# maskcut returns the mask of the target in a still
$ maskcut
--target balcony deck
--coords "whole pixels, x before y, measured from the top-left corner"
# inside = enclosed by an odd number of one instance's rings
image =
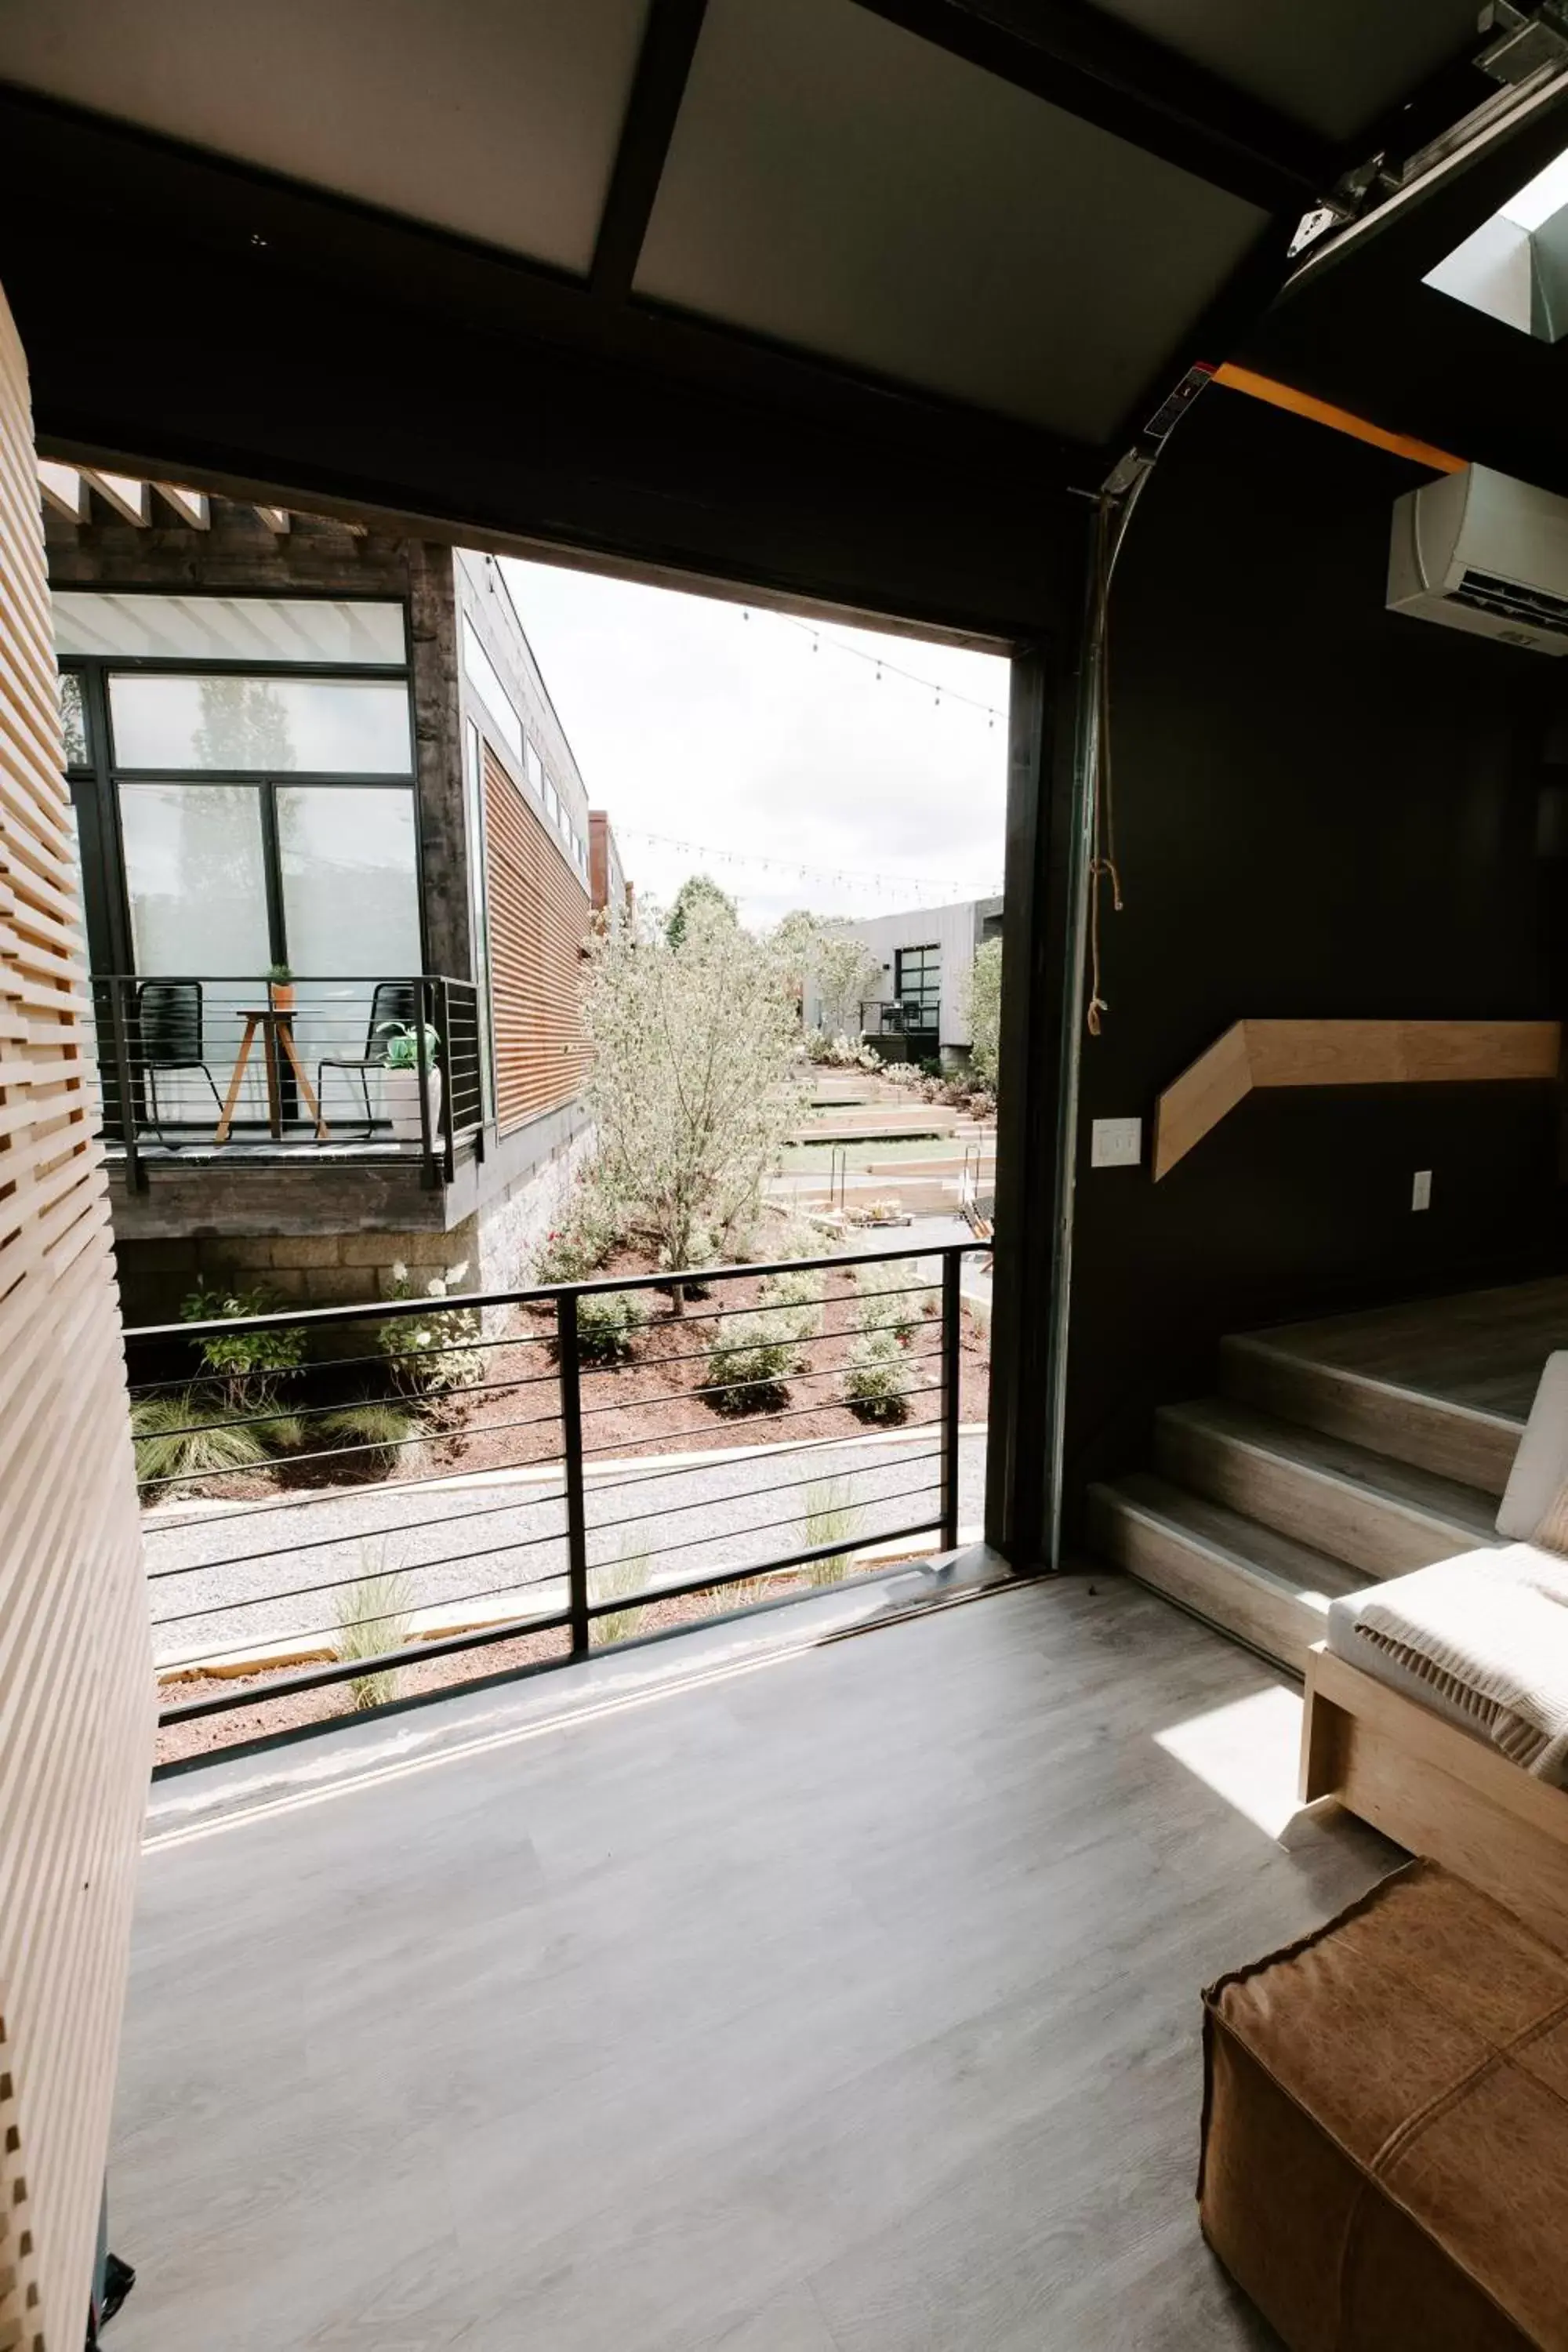
[[[650,1652],[433,1708],[160,1786],[142,1885],[110,2185],[113,2242],[142,2275],[112,2336],[117,2352],[247,2352],[368,2342],[466,2352],[932,2352],[1258,2346],[1274,2340],[1232,2292],[1199,2240],[1193,2196],[1200,2107],[1199,1988],[1226,1968],[1299,1935],[1371,1884],[1394,1851],[1351,1822],[1282,1823],[1292,1807],[1294,1690],[1128,1580],[1022,1587],[864,1637],[723,1669],[716,1633],[683,1641],[684,1681],[649,1686]],[[601,1677],[593,1715],[554,1724],[576,1673]],[[199,1792],[239,1809],[176,1829]],[[453,1744],[416,1756],[446,1716]]]

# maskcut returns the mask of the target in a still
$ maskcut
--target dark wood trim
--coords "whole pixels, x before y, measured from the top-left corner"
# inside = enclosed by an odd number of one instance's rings
[[[652,0],[589,277],[593,293],[603,301],[620,302],[630,293],[704,19],[708,0]]]
[[[858,0],[858,4],[932,44],[1266,211],[1300,210],[1332,184],[1338,153],[1331,142],[1131,26],[1076,0]]]

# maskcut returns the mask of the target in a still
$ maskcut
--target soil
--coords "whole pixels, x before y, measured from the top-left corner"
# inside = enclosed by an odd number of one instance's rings
[[[195,1676],[163,1685],[161,1696],[170,1704],[254,1691],[254,1699],[217,1714],[158,1727],[155,1759],[159,1765],[206,1755],[319,1723],[353,1720],[356,1712],[345,1683],[267,1698],[264,1692],[276,1674],[251,1676]],[[568,1658],[571,1640],[563,1628],[448,1655],[400,1670],[398,1697],[403,1700],[418,1693],[458,1689],[486,1677]],[[779,1599],[810,1590],[805,1576],[796,1573],[760,1578],[754,1590],[730,1585],[646,1603],[637,1609],[627,1637],[640,1637],[733,1611],[750,1602]],[[895,1563],[879,1560],[879,1570]]]

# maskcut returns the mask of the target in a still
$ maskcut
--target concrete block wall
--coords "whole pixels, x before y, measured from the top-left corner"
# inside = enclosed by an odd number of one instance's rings
[[[491,1290],[519,1287],[530,1278],[539,1248],[564,1206],[574,1176],[592,1154],[593,1130],[584,1128],[449,1229],[380,1230],[289,1235],[211,1235],[118,1240],[116,1247],[124,1321],[129,1326],[174,1320],[184,1297],[198,1285],[268,1288],[282,1301],[316,1308],[371,1302],[395,1293],[395,1265],[406,1266],[411,1292],[421,1293],[430,1276],[465,1266],[461,1288]]]

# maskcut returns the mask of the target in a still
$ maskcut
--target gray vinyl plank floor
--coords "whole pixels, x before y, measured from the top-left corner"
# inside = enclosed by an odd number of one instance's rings
[[[143,1860],[110,2179],[112,2242],[141,2276],[110,2337],[115,2352],[232,2352],[375,2346],[379,2352],[1040,2352],[1272,2345],[1202,2245],[1193,2201],[1200,2105],[1199,1989],[1216,1974],[1306,1931],[1398,1859],[1357,1824],[1301,1822],[1277,1838],[1159,1740],[1255,1697],[1274,1730],[1291,1705],[1280,1678],[1121,1578],[1019,1589],[608,1714],[225,1820]]]

